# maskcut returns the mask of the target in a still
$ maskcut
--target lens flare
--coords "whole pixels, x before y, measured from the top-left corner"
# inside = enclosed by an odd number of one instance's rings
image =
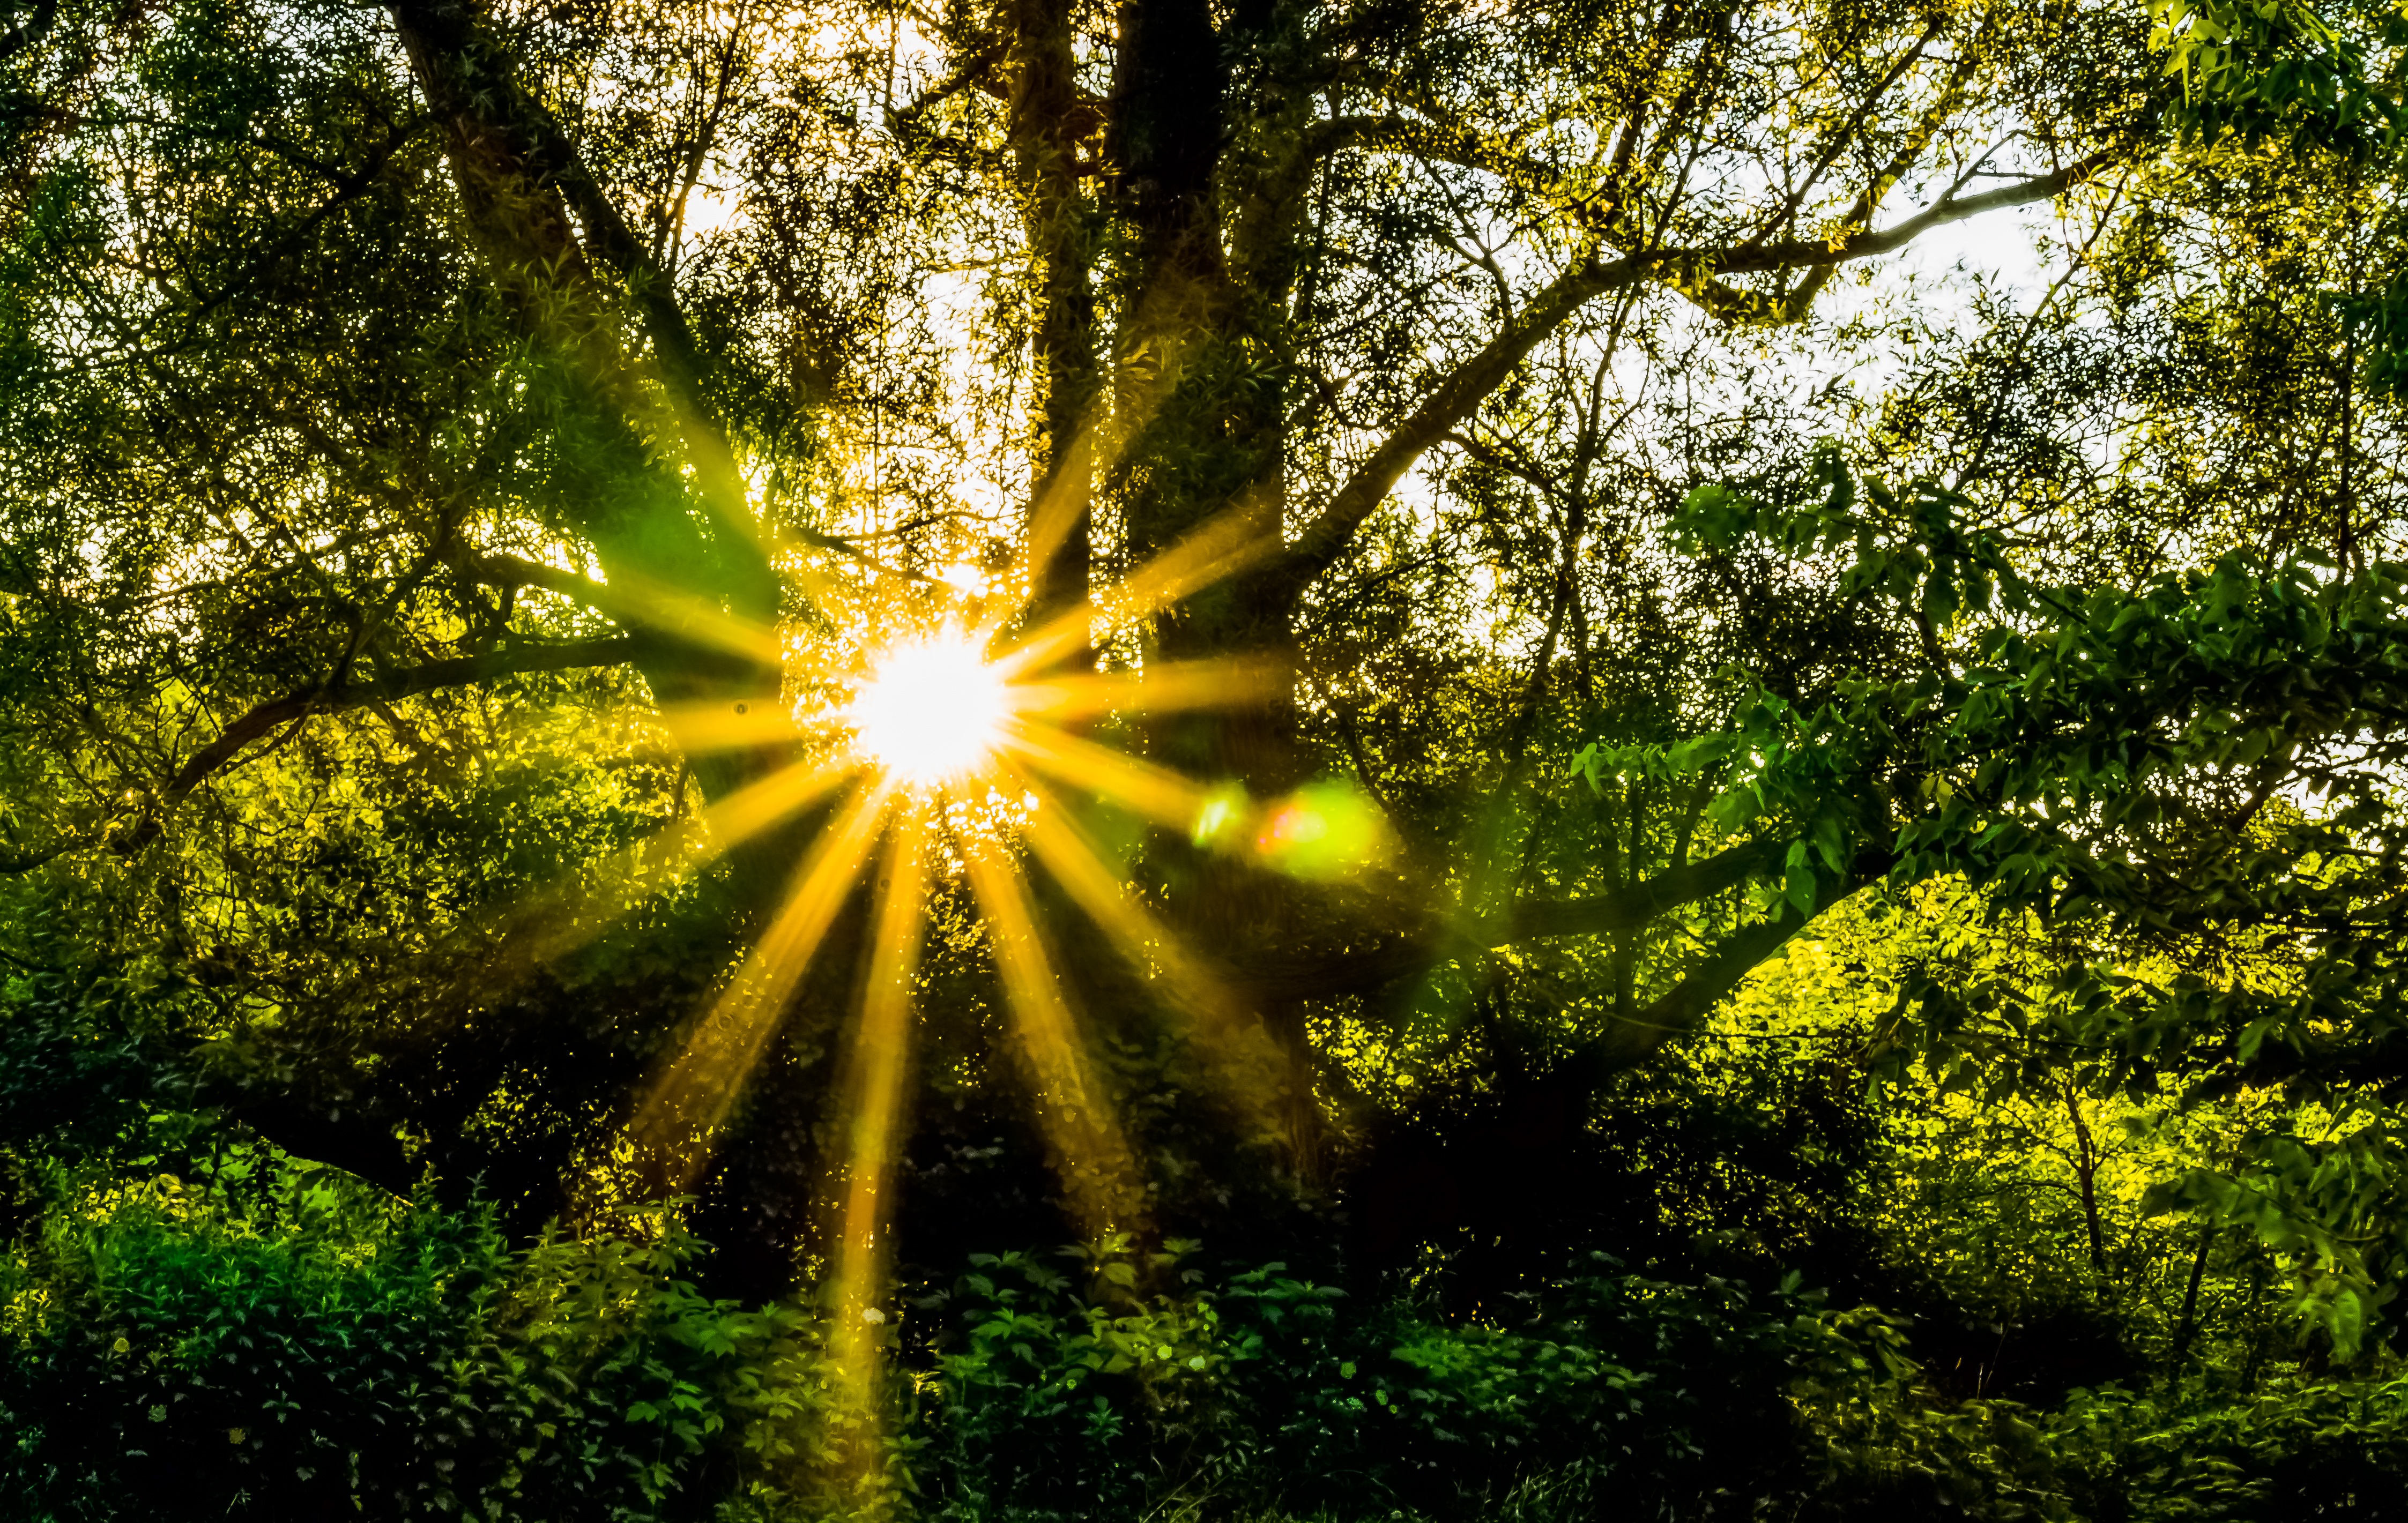
[[[662,719],[686,751],[794,752],[785,767],[710,804],[693,865],[843,791],[748,955],[638,1099],[622,1141],[652,1192],[686,1190],[707,1171],[747,1085],[800,998],[816,954],[882,856],[867,915],[868,963],[829,1117],[834,1148],[820,1204],[834,1233],[828,1283],[849,1411],[877,1408],[888,1235],[906,1118],[919,967],[936,879],[962,875],[975,903],[1066,1201],[1091,1232],[1127,1231],[1146,1215],[1146,1172],[1055,959],[1085,956],[1100,941],[1157,995],[1219,1091],[1264,1134],[1280,1125],[1277,1097],[1310,1093],[1260,1018],[1254,988],[1159,920],[1078,818],[1094,804],[1193,839],[1196,847],[1312,882],[1347,877],[1385,858],[1394,845],[1377,807],[1347,788],[1312,784],[1272,804],[1251,801],[1239,784],[1195,779],[1113,745],[1108,716],[1243,706],[1279,700],[1297,681],[1292,660],[1264,656],[1104,669],[1096,631],[1137,623],[1278,548],[1275,517],[1250,499],[1110,587],[1025,629],[1024,577],[993,580],[966,560],[892,607],[866,601],[853,618],[822,577],[814,602],[831,614],[824,648],[788,647],[800,681],[793,709],[756,714],[732,704],[665,709]],[[1074,497],[1039,504],[1026,557],[1034,564],[1076,524]],[[1040,865],[1065,897],[1040,900],[1025,874]],[[1057,927],[1040,910],[1059,906],[1084,923]],[[728,631],[722,644],[753,649],[753,632]]]
[[[854,735],[854,748],[864,759],[875,762],[895,782],[926,789],[963,777],[982,767],[997,743],[1010,710],[1004,678],[987,662],[973,637],[955,632],[898,645],[881,657],[844,716]]]

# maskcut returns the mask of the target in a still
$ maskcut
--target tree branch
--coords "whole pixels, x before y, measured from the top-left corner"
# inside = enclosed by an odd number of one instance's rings
[[[71,854],[101,839],[99,835],[86,834],[68,838],[64,842],[45,847],[22,852],[0,852],[0,876],[13,876],[31,872],[58,858]]]
[[[204,1097],[227,1110],[294,1156],[335,1166],[403,1200],[412,1196],[424,1166],[414,1160],[390,1122],[362,1115],[355,1107],[348,1117],[339,1105],[321,1107],[296,1095],[276,1093],[260,1087],[222,1084],[205,1089]]]
[[[1605,265],[1585,260],[1536,293],[1496,337],[1440,381],[1410,418],[1372,452],[1296,539],[1270,575],[1290,602],[1336,561],[1354,535],[1420,456],[1507,380],[1522,359],[1594,297],[1646,277],[1649,267],[1644,260],[1627,259]]]
[[[492,587],[532,586],[552,592],[613,618],[632,619],[641,618],[629,598],[614,596],[608,586],[579,573],[505,553],[487,552],[463,558],[462,567],[473,580]]]
[[[1658,256],[1671,269],[1690,268],[1705,274],[1749,274],[1829,266],[1894,252],[1929,231],[1989,212],[2054,198],[2093,178],[2123,159],[2125,149],[2120,147],[2103,150],[2063,169],[1970,195],[1951,192],[1925,210],[1890,228],[1850,233],[1835,239],[1789,240],[1716,254],[1703,251]]]
[[[1774,842],[1752,841],[1725,850],[1695,863],[1670,869],[1610,894],[1562,902],[1531,902],[1517,904],[1504,915],[1484,922],[1473,934],[1487,947],[1528,940],[1604,933],[1635,929],[1666,913],[1774,871],[1783,860],[1784,847]]]
[[[1859,871],[1842,878],[1824,879],[1810,911],[1801,914],[1794,904],[1785,903],[1775,918],[1744,928],[1727,938],[1707,961],[1634,1017],[1618,1023],[1577,1051],[1568,1061],[1602,1075],[1629,1066],[1696,1026],[1716,1003],[1823,912],[1879,879],[1879,875],[1865,875]]]
[[[1371,452],[1297,537],[1270,575],[1291,601],[1332,564],[1415,461],[1506,381],[1526,355],[1595,297],[1649,279],[1662,279],[1683,291],[1718,277],[1830,266],[1894,252],[1931,230],[1991,211],[2049,199],[2087,181],[2123,156],[2119,148],[2105,150],[2058,171],[1967,196],[1951,192],[1924,211],[1888,229],[1853,233],[1833,240],[1794,240],[1724,250],[1687,249],[1639,252],[1607,263],[1586,259],[1540,291],[1503,330],[1441,380],[1414,412]]]
[[[164,795],[165,811],[171,813],[198,784],[231,762],[245,747],[280,727],[313,715],[417,696],[443,689],[476,684],[505,676],[621,664],[636,659],[644,642],[624,636],[517,649],[435,662],[363,684],[309,688],[258,705],[227,726],[216,740],[194,754],[172,777]],[[141,840],[156,833],[155,826],[146,826]]]
[[[1726,890],[1776,869],[1785,849],[1781,843],[1756,841],[1734,847],[1700,861],[1670,870],[1610,894],[1570,901],[1521,903],[1501,915],[1320,958],[1250,967],[1235,980],[1251,996],[1289,1000],[1326,998],[1358,992],[1424,971],[1447,957],[1470,955],[1526,941],[1606,933],[1635,929],[1672,910]]]
[[[1408,154],[1539,185],[1558,178],[1548,166],[1512,152],[1498,154],[1490,140],[1472,129],[1405,116],[1351,115],[1327,119],[1313,125],[1305,135],[1299,157],[1305,164],[1348,149]]]
[[[483,27],[466,0],[394,0],[391,9],[420,87],[448,131],[450,156],[472,225],[505,269],[545,272],[570,288],[593,285],[588,255],[615,276],[635,306],[652,351],[651,370],[664,391],[711,529],[733,611],[765,621],[775,619],[782,594],[765,549],[734,451],[703,391],[707,366],[666,275],[584,165],[552,114],[524,87],[508,52]],[[612,325],[604,313],[584,315],[590,363],[604,372],[634,363],[607,334]]]

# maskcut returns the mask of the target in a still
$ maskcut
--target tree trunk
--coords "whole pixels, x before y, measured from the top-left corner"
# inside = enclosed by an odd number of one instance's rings
[[[2196,1331],[2198,1305],[2205,1269],[2214,1234],[2212,1229],[2203,1226],[2191,1269],[2168,1364],[2169,1378],[2178,1378]]]
[[[1227,59],[1254,17],[1232,17],[1229,36],[1216,36],[1205,0],[1132,0],[1124,8],[1110,148],[1116,157],[1134,260],[1124,269],[1115,410],[1123,446],[1110,480],[1132,566],[1234,515],[1243,543],[1275,551],[1282,530],[1285,402],[1275,357],[1283,351],[1287,288],[1279,272],[1252,268],[1232,278],[1213,181],[1229,126]],[[1148,719],[1142,734],[1153,758],[1195,776],[1240,782],[1255,799],[1274,797],[1301,782],[1291,600],[1274,580],[1241,570],[1200,589],[1155,619],[1150,660],[1176,662],[1241,657],[1290,674],[1270,697],[1236,709],[1184,712]],[[1149,857],[1162,880],[1171,922],[1190,940],[1216,957],[1240,947],[1257,954],[1294,942],[1302,897],[1255,867],[1163,832]],[[1285,1058],[1283,1114],[1290,1159],[1299,1177],[1319,1180],[1326,1152],[1315,1086],[1317,1066],[1299,1005],[1270,999],[1256,1011]]]
[[[1080,191],[1077,146],[1090,115],[1078,97],[1069,0],[1015,0],[1010,135],[1026,235],[1038,278],[1036,339],[1037,435],[1028,530],[1033,618],[1039,622],[1084,605],[1090,596],[1094,445],[1100,384],[1096,362],[1092,270],[1096,239],[1093,212]],[[1084,664],[1083,641],[1064,664]]]
[[[2070,1075],[2066,1082],[2066,1094],[2075,1137],[2075,1166],[2087,1236],[2090,1260],[2094,1270],[2104,1276],[2108,1269],[2102,1229],[2096,1195],[2096,1174],[2099,1160],[2075,1086]]]

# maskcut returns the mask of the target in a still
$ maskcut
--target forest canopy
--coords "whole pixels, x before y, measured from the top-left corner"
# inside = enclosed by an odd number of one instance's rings
[[[2408,499],[2400,466],[2408,361],[2408,11],[2177,0],[0,0],[0,1469],[33,1517],[2383,1517],[2408,1480]]]

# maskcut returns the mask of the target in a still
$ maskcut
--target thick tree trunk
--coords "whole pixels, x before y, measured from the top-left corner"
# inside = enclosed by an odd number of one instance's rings
[[[1036,445],[1029,529],[1033,619],[1041,621],[1084,605],[1090,596],[1093,477],[1099,394],[1093,268],[1096,238],[1093,213],[1080,188],[1079,144],[1093,115],[1078,97],[1069,0],[1015,0],[1010,135],[1026,235],[1038,279]],[[1074,652],[1067,663],[1081,664],[1082,654]]]
[[[1254,17],[1233,17],[1230,36],[1217,36],[1204,0],[1134,0],[1124,6],[1111,136],[1134,259],[1123,273],[1116,406],[1124,448],[1111,480],[1131,564],[1141,564],[1203,529],[1235,516],[1237,538],[1254,548],[1253,566],[1275,562],[1283,512],[1284,399],[1277,360],[1286,351],[1287,266],[1231,272],[1214,182],[1230,130],[1228,59]],[[1155,759],[1195,776],[1237,782],[1257,799],[1278,796],[1304,779],[1294,693],[1293,598],[1251,565],[1201,589],[1155,620],[1152,659],[1173,662],[1240,657],[1292,674],[1269,697],[1239,708],[1157,716],[1145,722],[1145,743]],[[1297,939],[1302,895],[1249,865],[1165,833],[1150,860],[1164,883],[1171,920],[1181,933],[1215,957],[1264,956]],[[1281,1112],[1292,1163],[1300,1178],[1320,1180],[1327,1149],[1316,1087],[1317,1064],[1297,1002],[1269,998],[1256,1011],[1286,1061]]]
[[[788,728],[777,722],[784,684],[776,634],[783,591],[731,446],[707,404],[702,358],[667,282],[593,180],[470,0],[395,0],[391,9],[413,75],[438,123],[467,229],[550,368],[551,402],[570,483],[560,505],[604,568],[610,617],[628,632],[627,659],[645,677],[674,735],[689,719],[710,718],[713,742],[686,746],[691,774],[708,799],[720,799],[795,761]],[[456,1193],[479,1179],[529,1214],[549,1215],[572,1145],[561,1137],[505,1158],[462,1140],[464,1125],[509,1070],[522,1029],[503,1019],[445,1032],[442,1060],[418,1051],[431,1032],[390,1044],[370,1093],[341,1087],[265,1096],[228,1083],[221,1101],[297,1154],[330,1160],[405,1193],[429,1167]],[[738,910],[756,914],[786,888],[806,818],[755,835],[728,853]],[[583,1055],[605,1083],[638,1079],[643,1059],[613,1036]],[[766,740],[750,749],[724,745],[729,712],[759,716]],[[426,1134],[423,1153],[403,1149],[394,1129],[407,1119]],[[480,548],[439,544],[437,554],[473,563]],[[331,707],[343,694],[316,693],[303,706]],[[441,676],[443,663],[400,680]]]

